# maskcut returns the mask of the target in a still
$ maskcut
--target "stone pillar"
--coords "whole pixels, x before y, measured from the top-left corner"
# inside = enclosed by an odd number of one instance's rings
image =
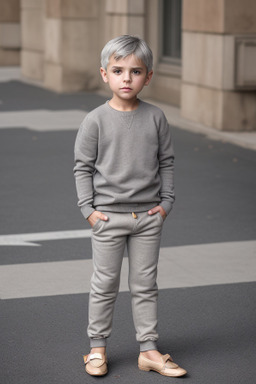
[[[99,0],[46,0],[45,39],[45,49],[44,64],[45,76],[44,83],[46,87],[61,92],[85,90],[91,90],[97,88],[99,84],[99,55],[98,48],[99,20]]]
[[[106,0],[106,27],[105,42],[111,39],[120,35],[129,34],[138,36],[144,39],[145,29],[145,0]]]
[[[0,0],[0,66],[16,66],[20,64],[20,0]]]
[[[21,65],[22,74],[26,77],[41,82],[44,80],[44,26],[45,4],[45,0],[21,0],[21,34],[22,42]]]
[[[101,18],[103,22],[104,20],[103,29],[100,35],[100,43],[99,52],[107,42],[115,37],[120,36],[125,34],[129,34],[137,36],[145,39],[145,0],[102,0],[101,5],[103,8],[104,13]],[[101,81],[100,84],[102,90],[111,97],[112,94],[107,84],[106,84]],[[98,68],[100,63],[100,59],[98,62]]]
[[[256,66],[254,61],[256,50],[256,0],[183,0],[183,42],[182,65],[181,113],[186,118],[220,130],[243,131],[256,130]],[[239,79],[240,74],[249,81],[243,83]],[[245,63],[239,65],[239,56]],[[239,44],[243,46],[244,52],[239,48]]]

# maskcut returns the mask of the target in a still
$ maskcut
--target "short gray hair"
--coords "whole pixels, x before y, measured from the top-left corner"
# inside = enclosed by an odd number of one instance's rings
[[[115,38],[109,41],[104,47],[101,53],[101,66],[106,70],[111,56],[114,55],[115,61],[133,54],[143,62],[147,68],[148,72],[152,70],[153,64],[153,56],[151,50],[145,41],[137,37],[129,35],[124,35]]]

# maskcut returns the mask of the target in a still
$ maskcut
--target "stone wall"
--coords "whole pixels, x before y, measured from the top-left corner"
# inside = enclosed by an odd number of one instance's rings
[[[20,64],[20,19],[20,0],[0,0],[0,66],[15,66]]]
[[[183,0],[183,50],[182,61],[183,65],[182,82],[181,112],[184,117],[220,130],[230,130],[234,131],[245,130],[256,130],[256,90],[240,89],[235,83],[236,57],[236,41],[237,37],[245,36],[256,37],[256,2],[252,0],[236,1],[224,0]]]
[[[20,46],[22,46],[21,57],[22,72],[24,76],[50,89],[60,92],[67,92],[83,90],[102,90],[109,92],[108,87],[102,82],[99,72],[101,50],[108,40],[122,34],[131,34],[143,37],[149,44],[154,54],[154,74],[151,84],[143,90],[142,97],[148,97],[181,107],[181,114],[188,119],[222,130],[245,131],[256,130],[256,11],[256,0],[183,0],[182,66],[167,61],[163,62],[161,55],[162,2],[158,0],[7,0],[0,0],[0,65],[18,65],[20,60]]]

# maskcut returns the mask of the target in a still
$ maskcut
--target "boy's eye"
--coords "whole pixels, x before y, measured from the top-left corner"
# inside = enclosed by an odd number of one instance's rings
[[[116,68],[113,72],[116,74],[120,74],[121,72],[121,70],[117,69]]]
[[[138,70],[133,70],[133,72],[135,75],[139,75],[140,73],[140,71]]]

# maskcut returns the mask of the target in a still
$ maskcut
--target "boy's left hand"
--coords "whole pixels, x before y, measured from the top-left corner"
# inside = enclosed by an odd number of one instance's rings
[[[162,207],[163,206],[158,206],[160,205],[156,206],[150,210],[148,212],[149,215],[153,215],[157,213],[158,212],[160,212],[161,215],[162,217],[164,221],[167,216],[167,215],[165,211]]]

